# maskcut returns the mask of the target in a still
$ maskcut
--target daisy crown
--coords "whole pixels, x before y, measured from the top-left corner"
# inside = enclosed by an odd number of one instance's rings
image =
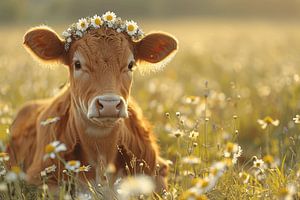
[[[71,24],[68,29],[63,32],[62,35],[64,37],[65,41],[65,50],[68,51],[70,47],[72,42],[81,38],[87,33],[91,30],[98,29],[102,27],[110,28],[115,30],[120,33],[122,32],[125,33],[130,36],[130,37],[133,41],[141,39],[144,35],[144,32],[138,27],[137,23],[131,20],[127,20],[123,21],[120,17],[117,17],[115,13],[110,11],[107,11],[106,13],[101,16],[97,15],[97,14],[92,17],[87,17],[79,19],[78,22]]]

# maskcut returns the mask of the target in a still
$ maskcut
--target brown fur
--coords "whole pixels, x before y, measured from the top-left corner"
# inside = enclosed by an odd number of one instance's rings
[[[73,43],[68,53],[63,50],[63,42],[52,29],[36,28],[27,32],[24,38],[24,44],[34,55],[43,60],[50,61],[59,61],[69,66],[70,76],[70,86],[65,89],[58,96],[48,100],[32,102],[25,105],[19,112],[11,128],[12,139],[8,147],[8,151],[11,157],[11,165],[22,165],[28,176],[28,182],[35,184],[40,184],[40,172],[53,163],[60,164],[51,159],[43,160],[45,146],[54,140],[58,140],[67,145],[67,152],[61,153],[61,157],[67,160],[79,160],[84,165],[92,165],[92,170],[86,174],[89,179],[99,179],[99,170],[101,163],[105,166],[113,162],[117,168],[117,172],[130,173],[145,173],[152,176],[156,175],[156,166],[159,162],[162,166],[158,171],[163,177],[159,180],[161,185],[166,186],[162,178],[166,176],[166,165],[159,156],[159,151],[155,137],[148,122],[143,118],[142,111],[130,96],[132,77],[131,72],[127,70],[128,60],[131,53],[136,60],[143,60],[154,63],[162,60],[177,49],[176,40],[169,36],[162,34],[153,34],[139,42],[133,43],[125,34],[117,32],[111,29],[100,29],[92,31]],[[85,110],[92,98],[107,91],[120,95],[128,102],[128,108],[129,118],[119,119],[114,124],[107,124],[103,122],[96,124],[87,119]],[[73,66],[75,54],[79,51],[84,63],[78,76]],[[58,122],[44,126],[40,123],[50,117],[61,117]],[[86,133],[90,127],[100,132],[105,131],[109,133],[100,137]],[[57,177],[61,176],[63,166],[57,172]],[[139,163],[143,163],[144,167],[139,167]]]

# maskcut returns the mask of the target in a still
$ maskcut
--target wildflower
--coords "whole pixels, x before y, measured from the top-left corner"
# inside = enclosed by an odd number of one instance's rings
[[[227,158],[232,158],[232,164],[235,164],[236,163],[238,158],[240,157],[242,153],[242,149],[241,148],[238,144],[230,142],[229,141],[226,145],[224,152],[224,157]]]
[[[216,180],[214,177],[203,177],[205,178],[200,178],[194,179],[194,186],[191,188],[190,189],[194,190],[196,194],[200,195],[205,193],[209,191],[215,186],[216,182],[217,178]]]
[[[190,132],[189,137],[190,138],[195,139],[199,136],[199,132],[197,132],[193,130],[193,131]]]
[[[182,161],[184,164],[188,164],[193,165],[200,164],[201,161],[200,158],[193,156],[186,156],[188,157],[184,157],[183,156]]]
[[[126,32],[129,33],[127,34],[131,36],[135,34],[136,34],[137,30],[138,30],[138,26],[137,23],[131,20],[129,21],[127,21],[125,22],[126,26]]]
[[[177,112],[175,113],[177,117],[180,117],[181,115],[181,113],[179,112]]]
[[[263,161],[264,161],[267,167],[271,168],[275,168],[277,165],[277,163],[275,161],[273,156],[271,155],[267,155],[263,157]]]
[[[269,124],[270,126],[270,124],[274,126],[278,126],[279,125],[279,121],[278,119],[274,120],[270,117],[268,116],[263,119],[259,119],[256,121],[260,124],[262,129],[266,129]]]
[[[103,24],[103,22],[100,16],[96,15],[92,18],[91,19],[91,23],[93,27],[98,28]]]
[[[67,150],[66,145],[62,143],[59,141],[54,141],[52,142],[45,147],[45,152],[46,154],[44,156],[44,160],[45,160],[50,157],[52,159],[54,159],[55,158],[57,153],[64,151],[66,151]]]
[[[3,166],[0,166],[0,176],[1,176],[5,175],[7,171],[6,170],[5,166],[1,165]]]
[[[213,164],[210,168],[209,172],[209,176],[213,178],[219,178],[223,175],[226,170],[227,166],[225,162],[217,162]]]
[[[259,170],[255,170],[254,174],[255,178],[259,181],[264,181],[262,180],[266,179],[266,174],[265,176],[264,170],[259,168]]]
[[[47,119],[43,121],[42,120],[40,124],[43,126],[49,125],[50,124],[55,123],[60,120],[60,117],[49,117],[51,118],[47,118]]]
[[[283,200],[291,200],[295,199],[293,197],[296,193],[296,187],[293,185],[289,184],[287,187],[281,188],[278,192],[278,199]]]
[[[91,166],[89,165],[86,166],[84,165],[80,166],[76,171],[77,172],[88,172],[91,168]]]
[[[77,23],[77,29],[83,32],[84,31],[88,28],[88,22],[86,18],[81,18]]]
[[[297,114],[293,119],[293,120],[295,123],[296,124],[300,124],[300,115]]]
[[[246,184],[249,182],[250,176],[248,173],[244,172],[240,172],[239,175],[240,178],[243,183]]]
[[[65,31],[61,34],[66,38],[67,38],[71,36],[71,33],[69,31]]]
[[[71,160],[69,161],[65,164],[65,168],[70,171],[76,172],[80,166],[80,161],[75,160]]]
[[[105,22],[107,22],[109,27],[111,27],[115,21],[116,19],[116,14],[113,12],[108,11],[108,12],[105,13],[102,17]]]
[[[52,165],[46,168],[42,171],[41,170],[41,175],[42,177],[47,175],[48,174],[49,174],[56,171],[56,167],[57,168],[55,164],[53,165]]]
[[[185,103],[188,104],[197,104],[199,102],[200,98],[197,96],[189,96],[185,98]]]
[[[14,166],[10,168],[12,169],[6,174],[6,179],[8,182],[12,182],[18,180],[24,180],[26,175],[25,174],[21,169],[21,168],[17,166]]]
[[[182,171],[182,175],[185,176],[195,177],[195,173],[191,171],[187,170],[183,170],[185,171]]]
[[[121,199],[129,199],[130,197],[137,196],[144,194],[145,195],[149,194],[153,192],[155,188],[155,186],[152,179],[150,177],[142,175],[137,175],[139,176],[131,177],[127,177],[123,179],[120,183],[119,189],[117,190],[119,194]]]
[[[178,138],[183,136],[184,134],[184,132],[178,129],[174,132],[170,134],[172,135],[171,136]]]
[[[253,167],[257,168],[262,169],[262,170],[266,168],[266,166],[263,160],[261,159],[257,159],[253,161]]]
[[[0,162],[8,161],[9,159],[8,153],[4,152],[0,152]]]

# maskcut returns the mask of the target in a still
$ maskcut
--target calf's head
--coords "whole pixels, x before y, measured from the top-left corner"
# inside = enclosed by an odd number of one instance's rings
[[[45,62],[50,62],[57,61],[67,65],[69,69],[70,89],[72,101],[79,113],[83,114],[84,118],[99,126],[104,126],[108,123],[113,124],[119,119],[128,117],[127,105],[132,83],[132,74],[135,67],[139,67],[139,63],[147,63],[153,66],[158,65],[175,53],[177,49],[177,41],[170,35],[163,33],[153,33],[145,36],[138,40],[134,40],[127,34],[108,27],[100,27],[96,29],[89,30],[80,38],[72,41],[66,50],[66,41],[62,39],[51,29],[47,27],[37,27],[29,30],[24,37],[24,44],[31,53],[36,57]]]

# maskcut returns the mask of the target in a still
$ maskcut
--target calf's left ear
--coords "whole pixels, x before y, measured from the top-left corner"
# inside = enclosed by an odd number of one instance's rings
[[[144,65],[142,64],[151,65],[151,69],[149,69],[150,71],[159,69],[163,67],[173,58],[176,53],[178,49],[178,43],[176,39],[172,36],[168,34],[164,33],[153,33],[146,36],[141,40],[138,42],[136,42],[134,46],[135,50],[135,57],[138,63],[139,64]]]
[[[25,36],[24,37],[24,44],[27,50],[36,57],[42,60],[43,61],[63,61],[64,52],[64,43],[54,31],[48,27],[44,26],[45,27],[39,27],[33,28],[26,32]]]

